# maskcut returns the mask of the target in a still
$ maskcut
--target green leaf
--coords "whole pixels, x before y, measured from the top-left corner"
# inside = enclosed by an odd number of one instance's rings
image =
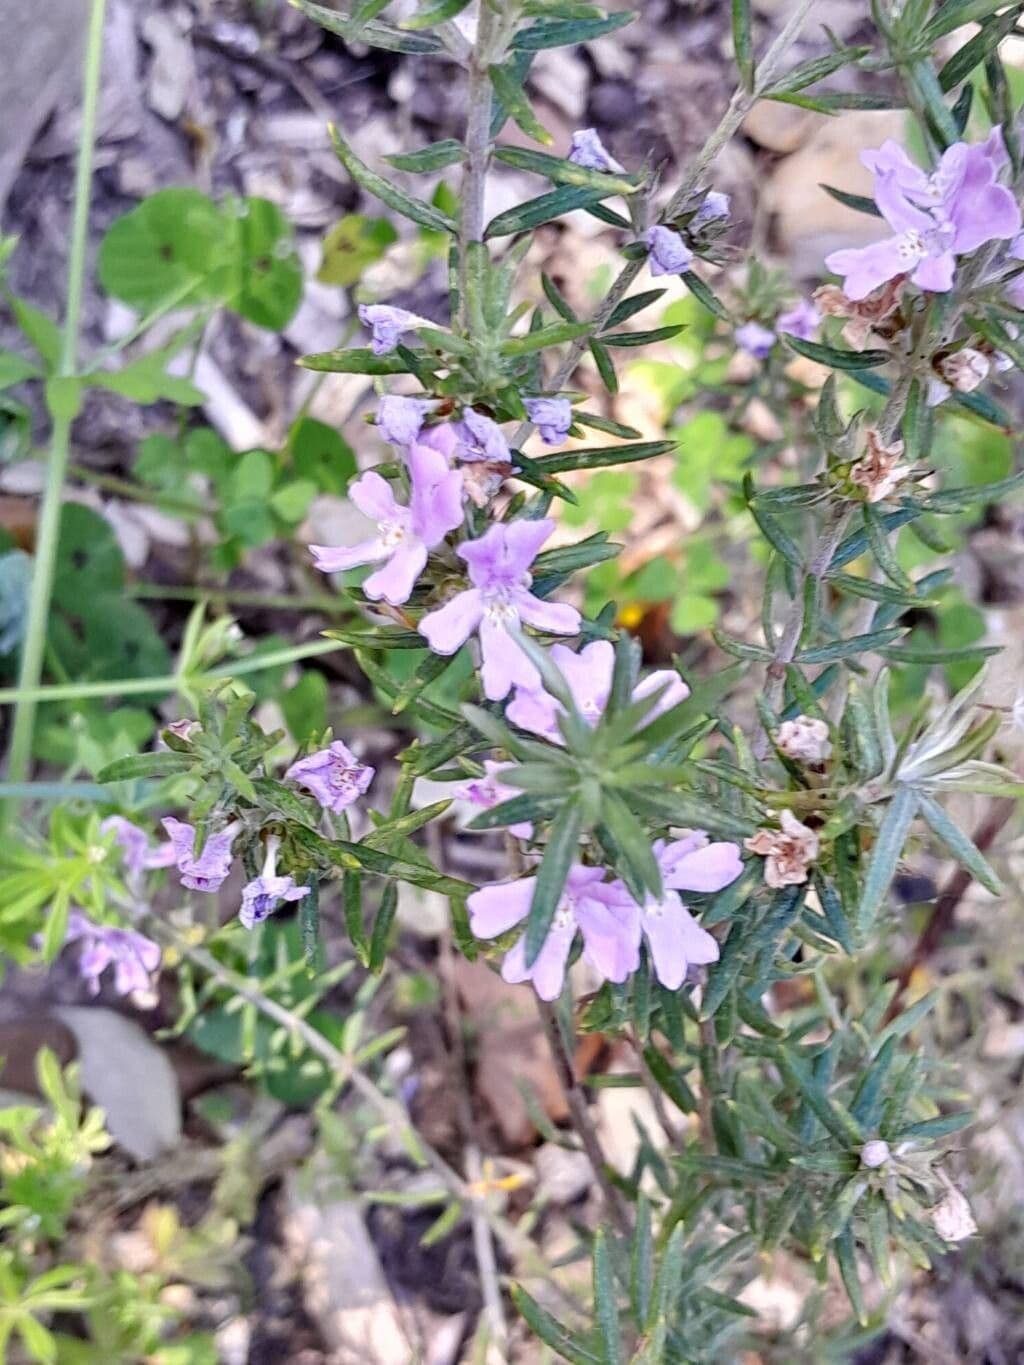
[[[657,302],[668,292],[664,289],[652,289],[624,299],[619,303],[609,316],[605,326],[609,328],[619,326],[630,318]]]
[[[882,214],[872,198],[842,190],[819,181],[820,188],[840,203],[854,210],[870,216],[881,218]]]
[[[290,0],[302,13],[328,31],[350,41],[364,41],[372,46],[386,50],[414,55],[445,55],[445,46],[435,34],[417,34],[405,32],[389,24],[373,20],[360,22],[356,18],[310,0]],[[360,7],[366,12],[373,13],[377,6],[372,4],[367,12],[367,6]]]
[[[554,139],[536,117],[524,91],[516,64],[505,66],[493,65],[488,68],[488,74],[498,98],[507,113],[527,136],[545,145],[551,145]]]
[[[386,155],[382,158],[397,169],[413,173],[424,173],[443,169],[460,161],[464,154],[462,142],[451,138],[432,143],[415,152]]]
[[[633,1237],[630,1278],[630,1296],[635,1321],[642,1323],[646,1320],[650,1307],[653,1284],[653,1239],[650,1201],[642,1190],[638,1196],[636,1210],[636,1224]]]
[[[589,1350],[518,1284],[512,1284],[509,1290],[513,1303],[528,1325],[540,1340],[572,1365],[603,1365],[602,1358],[594,1354]]]
[[[535,463],[544,474],[560,473],[572,470],[601,468],[655,458],[673,451],[676,447],[675,441],[659,441],[623,444],[615,446],[591,448],[577,448],[563,453],[540,458]]]
[[[636,19],[636,12],[623,11],[608,16],[562,20],[543,21],[518,31],[512,38],[511,46],[514,51],[531,52],[559,46],[574,46],[615,31]]]
[[[557,345],[587,334],[590,329],[590,322],[563,322],[550,324],[521,336],[511,338],[500,345],[500,353],[505,356],[519,356],[529,354],[547,347]]]
[[[528,967],[534,964],[545,942],[562,896],[570,869],[578,857],[580,840],[583,828],[583,813],[578,802],[573,801],[565,805],[552,822],[543,858],[538,870],[525,934],[525,960]]]
[[[731,0],[731,16],[734,56],[741,75],[743,85],[748,91],[753,89],[754,69],[752,38],[752,22],[750,0]]]
[[[715,316],[727,323],[733,323],[733,318],[729,311],[699,275],[692,271],[683,271],[680,278],[700,304]]]
[[[116,593],[123,587],[125,572],[124,555],[110,524],[96,511],[77,503],[65,503],[61,509],[59,538],[54,573],[53,597],[56,604],[71,613],[83,616],[88,615],[90,604],[100,597]]]
[[[957,862],[961,864],[978,882],[994,895],[1002,895],[1003,888],[998,878],[973,842],[947,814],[937,802],[921,791],[918,798],[920,813],[934,833]]]
[[[404,31],[428,30],[455,17],[467,7],[471,0],[436,0],[436,3],[429,4],[414,16],[403,21],[399,27]]]
[[[344,494],[351,480],[357,473],[355,453],[334,427],[305,415],[297,419],[288,434],[287,449],[291,467],[297,477],[312,483],[318,491],[340,495]]]
[[[872,926],[879,910],[883,904],[902,855],[907,836],[919,806],[920,794],[911,787],[900,785],[887,807],[881,822],[864,879],[857,914],[858,931],[861,937],[865,936]]]
[[[358,214],[350,214],[342,218],[328,233],[323,242],[321,262],[316,278],[322,283],[348,287],[359,281],[366,269],[380,259],[386,251],[398,238],[397,231],[387,218],[373,218]]]
[[[17,353],[5,350],[0,350],[0,390],[4,390],[29,379],[37,379],[43,377],[43,371],[35,364]]]
[[[904,627],[891,627],[884,630],[870,632],[802,651],[795,656],[795,662],[805,664],[820,664],[850,657],[860,653],[877,650],[898,638],[906,632]]]
[[[158,191],[111,225],[100,243],[97,264],[99,281],[105,292],[146,313],[172,295],[182,294],[192,301],[221,298],[226,294],[229,234],[225,216],[207,196],[194,189],[167,189]]]
[[[19,329],[43,360],[48,371],[53,371],[58,367],[62,346],[62,334],[57,324],[38,308],[18,296],[10,295],[7,300]]]
[[[292,319],[303,297],[303,271],[295,247],[290,224],[276,205],[267,199],[250,197],[229,206],[225,213],[229,228],[226,303],[236,313],[258,326],[280,332]]]
[[[108,783],[136,779],[161,778],[188,771],[194,762],[189,755],[169,751],[125,756],[107,765],[97,774],[97,782]]]
[[[654,1080],[678,1109],[683,1113],[689,1115],[697,1112],[698,1104],[696,1097],[690,1087],[666,1057],[652,1045],[647,1045],[643,1053],[645,1063]]]
[[[337,839],[328,839],[305,827],[297,827],[290,832],[299,845],[332,865],[347,871],[359,869],[451,896],[463,896],[476,889],[466,882],[434,872],[431,868],[372,848],[366,845]]]
[[[603,191],[607,194],[632,195],[640,189],[640,183],[621,176],[590,169],[568,160],[532,149],[500,146],[494,150],[494,160],[543,176],[556,184],[578,186]]]
[[[94,371],[87,376],[89,384],[117,393],[141,405],[147,405],[162,401],[169,401],[184,406],[197,406],[204,401],[204,394],[188,378],[169,373],[167,368],[177,349],[176,345],[152,351],[113,370]]]
[[[625,1365],[617,1302],[617,1294],[605,1229],[601,1227],[595,1232],[592,1248],[594,1306],[598,1335],[602,1350],[602,1361],[609,1365]]]
[[[343,139],[335,125],[329,124],[328,129],[334,150],[339,159],[352,177],[359,185],[396,212],[421,226],[437,232],[454,233],[456,229],[455,220],[431,206],[413,198],[371,170],[354,152]]]
[[[307,355],[299,359],[298,364],[310,370],[321,372],[380,375],[408,373],[408,366],[398,353],[377,355],[367,348],[351,348]]]
[[[950,32],[966,24],[980,22],[1004,7],[1007,0],[946,0],[932,20],[928,23],[920,36],[923,46],[930,46]],[[1021,6],[1013,6],[1018,13]]]
[[[945,63],[938,72],[939,87],[945,93],[950,92],[969,77],[971,73],[996,51],[1005,37],[1012,33],[1020,18],[1021,6],[1016,6],[1002,15],[994,16],[982,26],[980,30],[957,50]]]
[[[367,966],[372,973],[379,973],[383,968],[390,944],[391,934],[397,912],[398,894],[398,883],[391,881],[385,887],[371,933]]]
[[[625,801],[613,791],[606,788],[602,793],[601,808],[601,820],[613,837],[622,861],[618,868],[635,899],[641,904],[645,898],[645,891],[659,901],[662,895],[662,880],[659,866],[652,851],[650,838]]]
[[[870,53],[870,46],[843,46],[824,57],[807,59],[789,70],[779,81],[772,83],[771,91],[791,93],[799,91],[825,78],[843,67],[854,63]]]
[[[830,368],[845,371],[858,371],[873,368],[889,362],[892,358],[888,351],[878,350],[853,351],[816,342],[803,340],[788,333],[782,333],[783,339],[788,346],[799,354]]]
[[[606,191],[570,186],[563,186],[497,215],[487,226],[484,233],[485,239],[509,235],[528,230],[558,218],[570,212],[599,203],[606,195]]]

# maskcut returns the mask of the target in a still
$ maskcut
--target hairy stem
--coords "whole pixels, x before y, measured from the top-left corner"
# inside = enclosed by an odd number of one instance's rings
[[[468,60],[468,87],[467,92],[468,114],[465,139],[465,159],[461,190],[458,232],[459,286],[459,311],[463,328],[469,324],[467,308],[468,286],[468,244],[483,240],[484,220],[484,195],[491,150],[492,88],[488,72],[491,60],[494,31],[494,14],[487,2],[479,6],[476,40]]]
[[[31,692],[38,687],[42,674],[59,532],[63,489],[69,455],[72,417],[64,412],[53,421],[45,488],[38,526],[27,621],[19,673],[19,697],[15,713],[8,764],[8,779],[16,784],[25,780],[30,766],[37,702]],[[56,378],[70,379],[76,374],[92,174],[103,45],[106,0],[92,0],[84,63],[82,120],[76,171],[67,283],[67,299]]]
[[[553,1006],[538,1000],[538,1010],[554,1061],[560,1084],[566,1100],[574,1129],[580,1138],[603,1195],[607,1210],[619,1231],[627,1235],[631,1232],[631,1220],[625,1200],[608,1175],[608,1163],[590,1114],[585,1095],[576,1077],[574,1061],[565,1039],[557,1013]]]

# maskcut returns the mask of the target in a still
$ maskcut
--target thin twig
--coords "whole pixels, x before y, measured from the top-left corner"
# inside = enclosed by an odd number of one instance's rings
[[[467,308],[469,270],[468,265],[468,245],[483,241],[484,197],[491,147],[492,90],[488,67],[492,59],[492,43],[494,31],[494,15],[490,6],[484,2],[479,9],[475,42],[468,58],[468,114],[465,138],[465,161],[461,187],[458,229],[459,293],[459,309],[463,326],[470,324]]]
[[[557,1013],[552,1005],[538,1000],[538,1010],[554,1061],[560,1084],[568,1106],[573,1126],[581,1140],[603,1195],[607,1211],[620,1231],[627,1235],[631,1234],[632,1226],[627,1206],[622,1194],[608,1176],[609,1165],[590,1115],[586,1099],[576,1076],[573,1058],[564,1038]]]

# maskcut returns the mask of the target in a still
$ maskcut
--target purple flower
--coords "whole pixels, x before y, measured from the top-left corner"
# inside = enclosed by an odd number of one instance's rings
[[[411,487],[409,506],[397,502],[390,484],[373,470],[364,474],[351,486],[348,494],[359,510],[378,524],[376,537],[351,547],[310,546],[317,568],[331,574],[363,564],[385,562],[383,566],[365,580],[361,588],[367,597],[397,605],[407,601],[427,561],[429,551],[462,522],[462,478],[459,472],[450,469],[442,453],[418,443],[407,453]]]
[[[454,654],[475,631],[479,631],[482,659],[482,676],[485,695],[492,700],[501,700],[513,686],[536,688],[541,683],[537,670],[508,631],[524,622],[540,630],[561,634],[576,634],[580,625],[580,613],[569,604],[545,602],[528,591],[533,580],[529,570],[540,548],[556,527],[552,519],[496,523],[482,537],[459,546],[457,552],[467,565],[471,587],[461,592],[443,606],[424,615],[418,626],[434,653]]]
[[[844,291],[850,299],[861,300],[891,278],[906,274],[922,290],[945,293],[952,287],[957,256],[971,252],[990,240],[1013,237],[1021,228],[1021,213],[1009,189],[996,180],[1008,162],[1000,127],[996,127],[982,144],[956,143],[944,152],[936,170],[930,174],[913,164],[899,145],[890,139],[877,150],[862,153],[862,161],[875,175],[874,199],[895,235],[864,247],[837,251],[826,258],[826,267],[844,278]]]
[[[775,344],[776,336],[774,332],[755,321],[749,321],[735,330],[735,341],[741,349],[757,359],[763,359],[767,357]]]
[[[525,938],[521,938],[505,956],[501,974],[510,984],[531,980],[539,997],[547,1002],[556,999],[562,990],[568,958],[577,930],[583,935],[584,956],[604,979],[621,984],[639,965],[639,912],[635,904],[615,885],[604,882],[604,870],[576,864],[570,870],[566,885],[546,938],[532,966],[526,965]],[[472,932],[482,938],[495,938],[528,917],[536,880],[535,876],[484,886],[467,898]]]
[[[243,888],[239,919],[243,926],[249,930],[266,919],[283,903],[301,900],[310,893],[310,887],[297,887],[291,875],[277,875],[276,860],[280,840],[272,835],[267,841],[267,852],[261,875],[252,880]]]
[[[351,805],[366,792],[375,775],[375,768],[360,762],[342,741],[336,739],[325,749],[317,751],[293,763],[284,774],[285,779],[295,782],[309,790],[324,809],[338,813]]]
[[[359,305],[358,315],[361,322],[372,330],[371,349],[375,355],[382,355],[394,350],[405,332],[413,330],[421,326],[430,326],[428,321],[402,308],[381,304]]]
[[[114,984],[115,993],[122,996],[151,991],[153,974],[159,969],[162,952],[157,944],[135,931],[96,924],[79,911],[72,911],[69,917],[67,941],[81,941],[82,949],[78,963],[78,969],[93,996],[99,992],[101,974],[111,965],[115,967]]]
[[[649,251],[648,264],[652,276],[659,276],[668,274],[677,275],[688,270],[693,259],[693,253],[677,232],[663,225],[655,225],[648,230],[645,239]]]
[[[442,454],[449,463],[457,457],[460,445],[459,437],[454,423],[446,421],[427,427],[421,431],[418,440],[418,444],[424,445]]]
[[[432,407],[428,401],[411,397],[396,395],[386,395],[381,398],[377,408],[376,423],[382,439],[393,445],[404,448],[412,445],[419,437],[424,419]]]
[[[496,422],[467,405],[463,410],[461,421],[455,424],[455,434],[458,438],[457,457],[468,462],[485,461],[499,463],[510,463],[511,456],[507,440]]]
[[[145,870],[170,866],[175,860],[174,846],[169,841],[151,849],[146,832],[132,822],[123,817],[115,815],[103,820],[100,826],[100,834],[113,834],[115,843],[120,847],[125,868],[130,876],[137,877]]]
[[[216,892],[228,875],[231,867],[231,846],[238,828],[237,823],[231,823],[221,831],[208,835],[200,855],[194,853],[196,834],[194,826],[166,816],[161,822],[171,841],[182,884],[187,888],[205,892]]]
[[[659,840],[652,847],[662,874],[664,891],[660,901],[649,895],[640,909],[640,927],[647,942],[657,979],[670,991],[682,986],[689,965],[711,963],[719,958],[719,949],[716,939],[697,923],[675,891],[716,892],[731,884],[743,871],[737,844],[723,842],[711,843],[702,831],[693,831],[683,838],[667,844]]]
[[[531,422],[538,427],[542,441],[549,445],[561,445],[565,440],[573,421],[572,403],[566,398],[525,398],[524,405]]]
[[[704,198],[689,225],[696,230],[710,222],[715,221],[728,217],[730,212],[730,197],[727,193],[711,190]]]
[[[584,168],[602,172],[621,171],[621,166],[609,155],[594,127],[575,131],[572,135],[568,160]]]
[[[591,725],[596,724],[605,710],[611,690],[614,662],[614,648],[609,641],[597,641],[587,645],[577,653],[563,645],[553,645],[550,657],[564,676],[581,715]],[[517,726],[557,744],[564,743],[556,720],[564,711],[562,704],[540,688],[531,690],[519,687],[506,712],[507,717]],[[673,670],[657,670],[641,681],[633,691],[633,701],[639,700],[661,689],[665,689],[658,701],[647,714],[646,720],[650,720],[682,701],[689,695],[689,688]]]
[[[779,332],[788,333],[802,340],[812,340],[822,321],[821,314],[811,301],[801,298],[794,307],[778,315],[776,325]]]
[[[483,810],[489,810],[521,794],[519,791],[500,782],[498,775],[515,765],[484,760],[484,775],[472,779],[459,789],[458,796]],[[531,839],[533,832],[533,825],[527,821],[508,826],[509,833],[518,838]]]

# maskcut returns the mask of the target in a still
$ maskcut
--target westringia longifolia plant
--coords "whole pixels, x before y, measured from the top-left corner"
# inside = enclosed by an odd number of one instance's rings
[[[429,81],[466,73],[466,136],[388,158],[402,176],[369,168],[335,127],[334,150],[352,178],[393,212],[450,240],[451,313],[445,326],[386,302],[361,307],[368,345],[305,358],[309,369],[380,376],[376,431],[394,454],[351,485],[351,499],[375,529],[358,545],[310,547],[325,575],[366,568],[342,587],[363,621],[333,633],[419,737],[399,757],[393,800],[361,841],[350,837],[349,811],[371,812],[377,774],[330,734],[275,776],[268,754],[280,742],[247,719],[251,697],[232,685],[201,698],[198,717],[165,730],[165,750],[115,764],[106,777],[170,776],[189,793],[190,822],[167,815],[164,846],[115,814],[96,833],[121,847],[126,905],[140,906],[149,869],[173,863],[185,888],[215,893],[238,857],[249,872],[238,915],[247,930],[294,902],[313,952],[319,908],[343,911],[357,957],[376,972],[385,961],[401,881],[448,896],[456,945],[535,993],[563,1075],[574,1125],[600,1181],[607,1219],[592,1240],[594,1316],[551,1315],[520,1282],[514,1298],[533,1330],[565,1360],[725,1360],[747,1328],[735,1295],[755,1272],[757,1251],[781,1246],[825,1273],[835,1264],[860,1322],[892,1278],[892,1255],[922,1265],[973,1228],[966,1203],[941,1167],[945,1139],[964,1123],[907,1039],[921,1011],[886,1016],[891,990],[856,1006],[828,989],[829,964],[868,951],[894,910],[888,890],[909,839],[933,843],[994,892],[996,877],[943,804],[948,792],[1016,793],[1014,779],[990,758],[999,715],[974,705],[978,684],[891,727],[885,663],[947,663],[953,654],[901,645],[906,620],[949,575],[910,576],[893,547],[902,526],[935,540],[934,519],[1008,494],[1018,483],[953,488],[931,454],[934,429],[949,410],[1008,427],[989,391],[1024,358],[1017,336],[1023,296],[1019,134],[996,48],[1024,8],[981,0],[874,0],[875,41],[792,66],[787,52],[814,12],[805,0],[759,59],[746,0],[731,5],[740,85],[715,133],[672,188],[649,166],[617,165],[593,129],[580,129],[560,154],[503,140],[507,123],[550,148],[527,95],[534,54],[616,32],[631,16],[558,0],[443,0],[392,20],[386,0],[342,12],[297,0],[310,19],[348,40],[437,59]],[[832,372],[816,393],[816,463],[805,483],[767,467],[748,473],[741,494],[767,550],[762,640],[715,638],[735,664],[707,675],[641,671],[638,644],[617,628],[614,605],[589,620],[562,594],[571,578],[617,552],[604,533],[552,549],[564,474],[650,459],[672,449],[586,409],[572,381],[588,354],[606,388],[616,390],[615,350],[673,335],[625,325],[662,296],[642,276],[676,276],[748,357],[780,374],[795,353]],[[862,156],[875,181],[870,198],[831,188],[840,201],[884,220],[872,245],[833,252],[814,298],[795,300],[754,263],[740,271],[728,197],[715,188],[714,158],[759,97],[822,110],[901,103],[915,118],[911,146],[889,141]],[[667,1150],[645,1139],[628,1178],[610,1171],[570,1062],[576,1028],[629,1041],[671,1138]],[[534,229],[581,210],[605,223],[621,246],[622,270],[593,316],[579,317],[551,280],[523,269]],[[449,804],[412,808],[419,777],[449,782],[480,810],[471,828],[508,833],[508,876],[475,888],[434,867],[414,836]],[[101,911],[71,919],[92,981],[110,964],[126,992],[148,981],[158,950]],[[486,221],[484,183],[508,166],[537,177],[537,196]],[[457,212],[407,192],[410,176],[451,168],[458,180]],[[458,704],[426,691],[467,650],[476,666]],[[859,67],[861,88],[885,79],[885,97],[830,92],[827,80],[842,67]],[[403,683],[384,665],[387,651],[429,648],[424,663]],[[800,977],[812,984],[800,1009],[781,1014],[772,987]],[[530,1283],[523,1233],[494,1224],[522,1282]],[[434,1154],[430,1161],[462,1208],[481,1197]],[[578,956],[599,988],[574,1002],[567,974]],[[969,19],[976,34],[937,67],[946,36]]]

